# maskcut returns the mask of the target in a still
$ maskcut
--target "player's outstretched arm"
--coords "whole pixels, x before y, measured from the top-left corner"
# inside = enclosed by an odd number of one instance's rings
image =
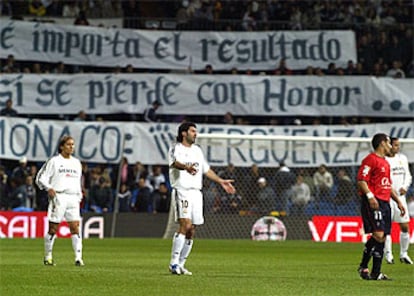
[[[234,194],[236,191],[236,190],[233,185],[234,180],[222,180],[224,181],[220,183],[220,184],[226,192],[230,194]]]
[[[224,190],[228,193],[230,194],[234,194],[236,191],[236,190],[232,184],[234,181],[235,180],[227,179],[223,179],[218,176],[211,168],[206,174],[207,177],[213,181],[221,185]]]

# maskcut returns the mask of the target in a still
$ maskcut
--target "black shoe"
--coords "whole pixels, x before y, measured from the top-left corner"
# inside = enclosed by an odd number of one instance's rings
[[[393,280],[390,278],[385,274],[381,272],[378,274],[371,274],[370,276],[371,280]]]
[[[81,267],[84,266],[84,263],[82,259],[75,261],[75,266]]]
[[[358,272],[361,278],[365,280],[369,280],[371,279],[369,274],[369,270],[368,268],[364,268],[360,266],[358,269]]]
[[[403,263],[412,265],[413,263],[413,262],[409,256],[408,255],[400,258],[400,262]]]

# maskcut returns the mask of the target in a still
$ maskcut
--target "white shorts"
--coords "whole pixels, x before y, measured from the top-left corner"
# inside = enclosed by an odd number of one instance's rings
[[[174,188],[172,192],[172,198],[175,202],[175,222],[178,222],[178,219],[184,218],[185,219],[190,219],[194,225],[199,225],[204,224],[203,207],[203,199],[202,192],[196,189],[184,190],[178,190]]]
[[[62,222],[63,218],[68,222],[76,221],[80,221],[81,217],[80,216],[80,202],[82,197],[77,194],[72,194],[56,193],[56,196],[53,198],[49,198],[48,213],[48,218],[49,222],[58,223]]]
[[[401,213],[396,202],[392,199],[390,201],[391,213],[391,217],[392,221],[394,221],[398,223],[408,223],[410,220],[407,204],[406,197],[404,196],[399,196],[400,200],[403,205],[405,209],[405,215],[401,217],[400,215]]]

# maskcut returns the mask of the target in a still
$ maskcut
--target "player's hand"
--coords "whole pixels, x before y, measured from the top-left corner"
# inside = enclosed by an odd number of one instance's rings
[[[399,191],[400,195],[405,195],[407,192],[408,191],[403,188],[399,188],[401,189]]]
[[[237,191],[236,190],[232,184],[235,181],[233,180],[224,180],[220,183],[222,187],[227,193],[232,194],[233,194]]]
[[[186,166],[185,170],[192,175],[195,175],[197,173],[197,169],[196,169],[194,164],[191,165],[187,166]]]
[[[54,189],[53,188],[49,188],[51,189],[48,189],[48,192],[47,190],[49,198],[54,198],[56,195],[56,193]]]
[[[375,198],[368,199],[369,204],[371,209],[375,210],[379,210],[379,204],[376,198],[374,197]]]
[[[398,205],[398,207],[400,211],[400,216],[403,217],[405,215],[406,211],[403,205],[401,205],[403,204],[399,202]]]

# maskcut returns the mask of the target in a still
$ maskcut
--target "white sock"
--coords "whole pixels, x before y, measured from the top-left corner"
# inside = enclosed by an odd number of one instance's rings
[[[407,232],[400,232],[400,257],[404,257],[408,255],[407,254],[409,246],[409,233]]]
[[[75,254],[75,261],[83,259],[82,258],[82,239],[80,235],[78,234],[74,234],[71,236],[72,242],[72,247]]]
[[[392,240],[391,235],[387,235],[386,238],[384,246],[384,253],[386,257],[385,258],[389,259],[393,259],[392,250]]]
[[[47,233],[44,238],[44,253],[45,259],[52,259],[52,254],[54,242],[56,238],[56,235],[51,235]]]
[[[170,264],[178,264],[179,262],[179,258],[183,248],[183,246],[185,242],[185,235],[180,233],[175,233],[173,237],[172,250],[171,255],[171,259]]]
[[[187,259],[192,249],[193,244],[193,240],[191,239],[186,239],[184,245],[180,254],[179,260],[179,264],[180,266],[184,266]]]

